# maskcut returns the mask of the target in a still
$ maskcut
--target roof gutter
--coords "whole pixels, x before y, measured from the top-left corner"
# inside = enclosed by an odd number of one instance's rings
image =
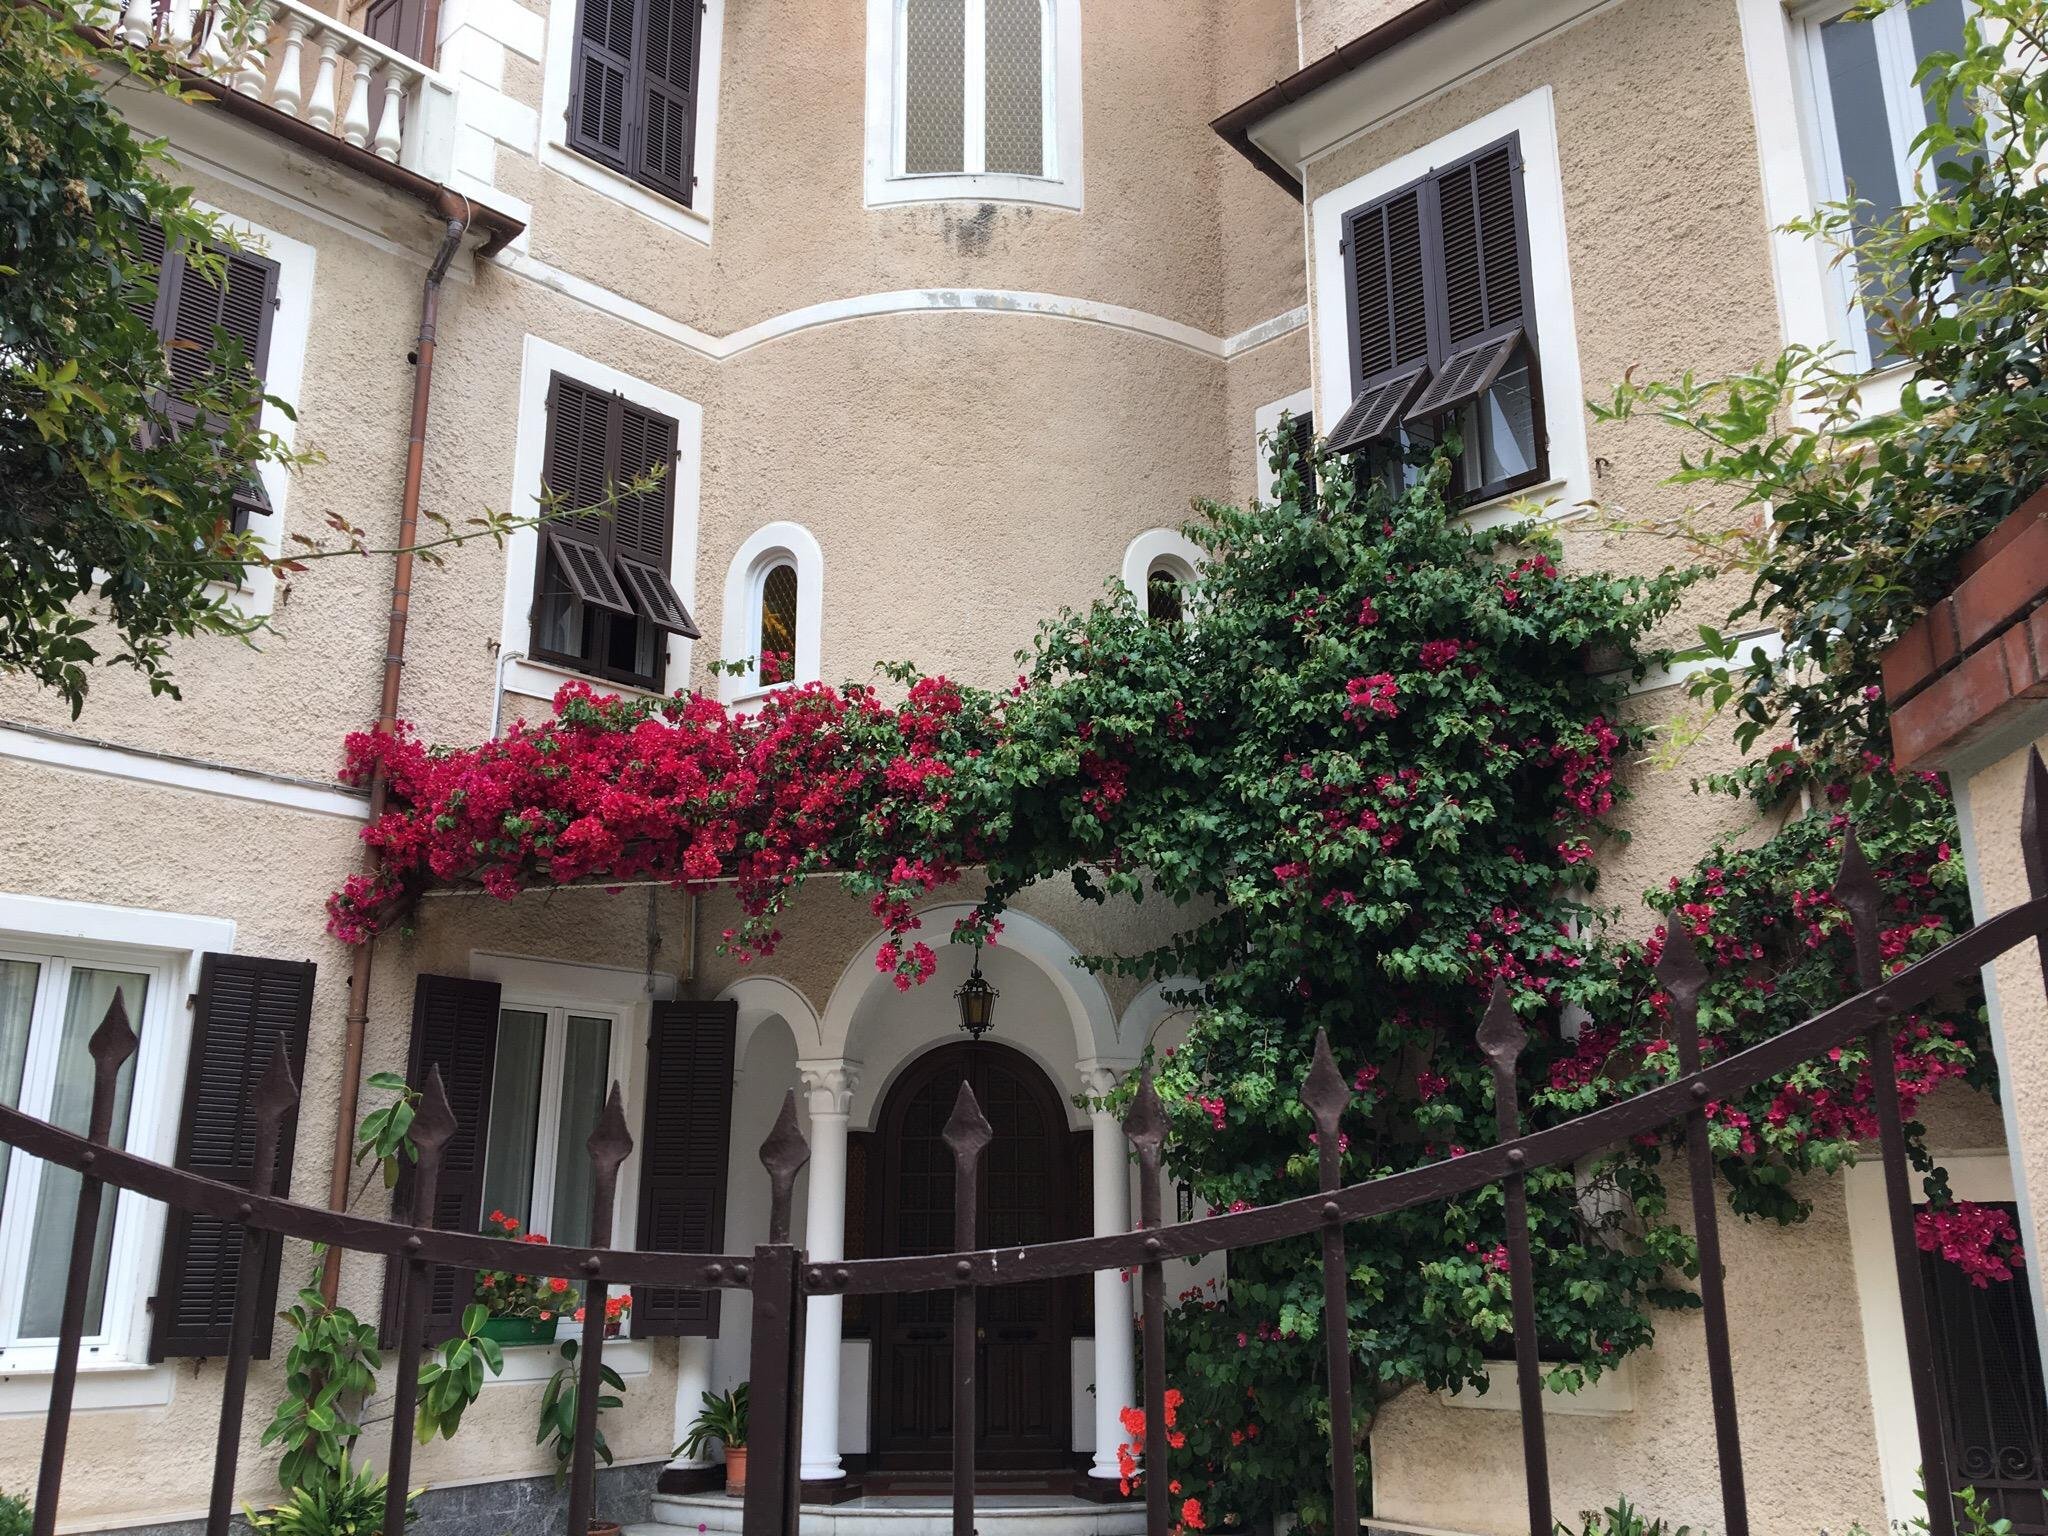
[[[444,236],[423,284],[419,330],[411,357],[415,378],[384,655],[378,729],[386,734],[396,728],[408,626],[436,340],[441,284],[476,212],[467,197],[440,188],[434,205],[445,221]],[[329,1194],[329,1209],[347,1209],[375,945],[372,937],[356,946],[351,973]],[[369,784],[368,824],[374,826],[384,813],[389,793],[388,773],[380,761]],[[321,1276],[321,1293],[331,1305],[338,1291],[341,1248],[328,1248]],[[368,856],[373,869],[382,859],[374,848]]]
[[[1298,201],[1304,200],[1303,184],[1295,169],[1285,166],[1252,140],[1250,131],[1271,116],[1481,0],[1423,0],[1323,56],[1213,120],[1210,126],[1231,146]]]

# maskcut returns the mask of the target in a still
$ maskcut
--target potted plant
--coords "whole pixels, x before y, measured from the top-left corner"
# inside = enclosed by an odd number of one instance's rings
[[[581,1299],[565,1278],[533,1276],[498,1270],[477,1273],[475,1300],[489,1310],[482,1334],[500,1345],[514,1346],[553,1343],[561,1315],[579,1311]],[[496,1209],[489,1215],[486,1236],[516,1239],[527,1244],[546,1245],[545,1235],[523,1232],[521,1222]]]
[[[607,1297],[604,1306],[604,1334],[607,1339],[620,1337],[631,1308],[631,1297],[629,1292]],[[572,1314],[574,1321],[581,1325],[586,1319],[586,1307],[578,1306]]]
[[[702,1406],[675,1454],[687,1454],[694,1459],[702,1456],[709,1442],[716,1440],[724,1445],[727,1477],[726,1492],[731,1495],[743,1495],[746,1487],[748,1416],[748,1384],[742,1381],[730,1393],[718,1394],[707,1391],[702,1394]]]

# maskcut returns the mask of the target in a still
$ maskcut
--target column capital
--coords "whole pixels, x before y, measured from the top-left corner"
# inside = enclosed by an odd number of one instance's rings
[[[1128,1073],[1136,1069],[1137,1062],[1113,1061],[1100,1058],[1084,1058],[1076,1063],[1084,1092],[1095,1098],[1103,1097],[1114,1091]]]
[[[849,1112],[853,1095],[860,1081],[862,1066],[860,1062],[842,1058],[798,1062],[798,1072],[811,1116],[829,1115],[846,1116]]]

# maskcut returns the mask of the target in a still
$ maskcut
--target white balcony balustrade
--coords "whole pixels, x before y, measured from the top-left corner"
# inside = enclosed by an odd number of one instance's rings
[[[239,94],[434,182],[447,182],[453,156],[457,110],[453,80],[299,0],[249,0],[235,4],[177,0],[160,9],[157,0],[121,0],[120,12],[104,11],[100,22],[132,46],[169,48],[185,65]]]

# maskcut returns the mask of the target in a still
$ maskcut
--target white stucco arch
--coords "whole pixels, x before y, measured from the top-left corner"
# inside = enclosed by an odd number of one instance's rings
[[[1002,914],[1003,931],[996,947],[1030,961],[1048,978],[1064,1005],[1074,1033],[1076,1060],[1129,1055],[1120,1050],[1116,1016],[1100,980],[1079,966],[1080,951],[1053,927],[1027,914],[1010,909]],[[876,933],[848,963],[832,990],[819,1025],[821,1057],[844,1055],[859,1004],[872,985],[889,985],[876,973],[876,956],[887,935]],[[915,934],[936,949],[947,943],[953,924],[976,910],[970,903],[946,903],[922,909],[917,914],[923,925]]]
[[[744,1062],[752,1037],[761,1026],[778,1017],[790,1031],[799,1059],[825,1054],[818,1049],[822,1038],[819,1021],[810,1002],[794,984],[774,976],[752,975],[739,978],[718,994],[717,1001],[733,1000],[739,1004],[736,1030],[735,1063]]]
[[[1192,977],[1175,976],[1148,984],[1125,1009],[1118,1027],[1118,1038],[1125,1056],[1135,1056],[1142,1053],[1161,1024],[1176,1015],[1193,1011],[1190,1006],[1171,1002],[1165,994],[1200,991],[1200,983]]]

